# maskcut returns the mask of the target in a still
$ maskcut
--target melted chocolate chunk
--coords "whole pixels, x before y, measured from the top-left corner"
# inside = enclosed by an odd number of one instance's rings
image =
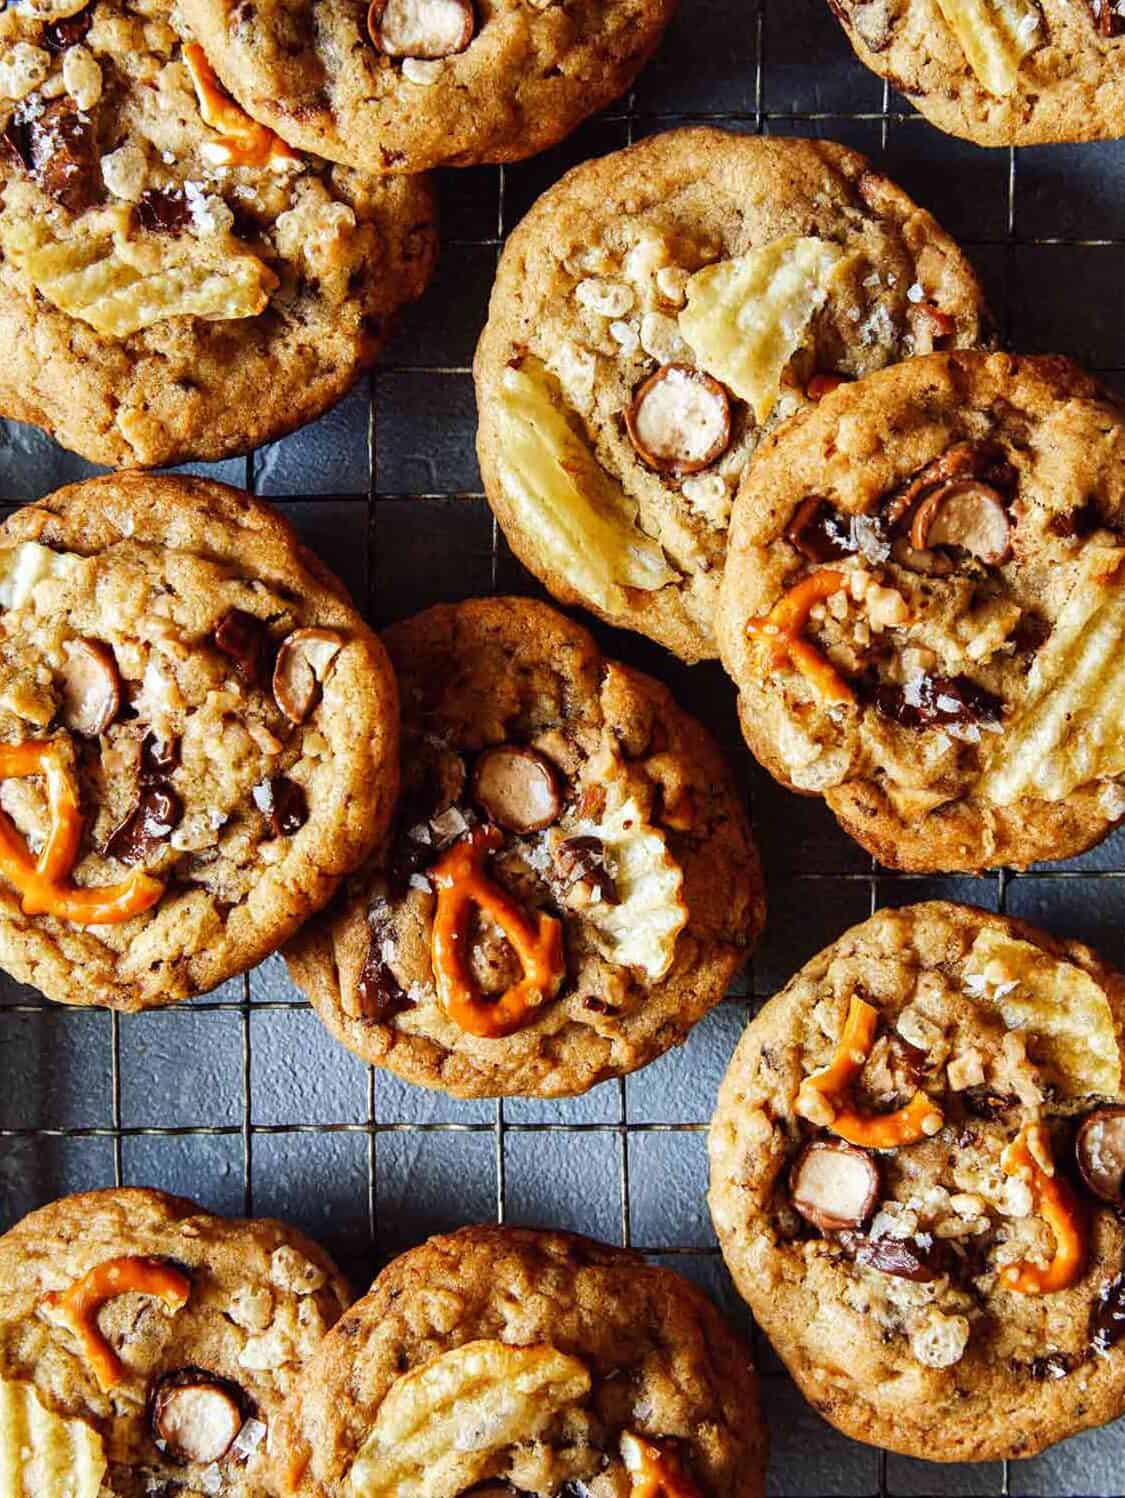
[[[8,123],[8,142],[43,191],[73,214],[81,213],[98,201],[100,180],[97,170],[97,145],[93,121],[70,97],[64,97],[52,102],[34,117]]]
[[[176,769],[180,760],[180,741],[174,738],[167,740],[158,739],[154,733],[150,731],[145,736],[141,743],[139,772],[142,782],[161,781]]]
[[[1067,1377],[1084,1360],[1058,1350],[1033,1359],[1029,1366],[1030,1376],[1041,1381],[1056,1381]]]
[[[156,853],[183,817],[183,804],[175,790],[165,782],[155,781],[141,785],[137,802],[133,809],[110,835],[105,845],[104,853],[128,865],[144,863]]]
[[[976,1117],[988,1120],[996,1120],[1004,1117],[1019,1101],[1012,1095],[998,1094],[985,1087],[970,1087],[959,1094],[966,1112]]]
[[[1085,539],[1099,529],[1110,528],[1104,520],[1094,499],[1089,497],[1078,507],[1065,513],[1053,516],[1047,526],[1053,534],[1065,539]]]
[[[75,15],[62,18],[45,26],[42,35],[43,46],[48,50],[56,53],[64,51],[84,40],[90,29],[93,17],[92,6],[88,5]]]
[[[823,499],[812,497],[802,502],[785,530],[786,539],[809,560],[817,564],[854,555],[858,549],[851,517],[842,515]]]
[[[1091,1314],[1090,1327],[1090,1348],[1093,1353],[1104,1356],[1125,1337],[1125,1272],[1103,1285]]]
[[[925,728],[944,724],[973,723],[995,723],[1001,721],[1004,703],[1002,699],[965,676],[954,677],[923,675],[907,685],[880,684],[868,689],[869,700],[882,715],[907,728]]]
[[[134,206],[134,216],[139,227],[148,231],[176,235],[188,224],[191,215],[184,192],[177,190],[146,189]]]
[[[1118,12],[1116,0],[1086,0],[1099,34],[1104,37],[1111,38],[1125,34],[1125,17]]]
[[[284,776],[277,776],[268,781],[264,810],[269,820],[270,828],[274,837],[294,835],[308,820],[307,802],[304,790],[299,784]]]
[[[357,989],[364,1019],[377,1023],[385,1023],[411,1005],[411,1001],[382,955],[383,944],[390,937],[390,928],[385,920],[376,920],[372,924],[368,948],[361,971]]]
[[[937,1266],[937,1244],[925,1245],[917,1239],[868,1238],[852,1233],[840,1233],[840,1241],[849,1240],[843,1245],[858,1263],[892,1276],[918,1283],[933,1281],[941,1271]]]
[[[618,905],[620,901],[615,882],[604,865],[604,843],[594,835],[570,837],[559,844],[554,853],[555,870],[567,890],[582,882],[588,884],[597,897],[596,903]]]
[[[239,609],[231,609],[218,621],[213,634],[214,644],[221,652],[233,660],[238,675],[250,685],[261,685],[271,673],[273,649],[267,626],[255,616]]]

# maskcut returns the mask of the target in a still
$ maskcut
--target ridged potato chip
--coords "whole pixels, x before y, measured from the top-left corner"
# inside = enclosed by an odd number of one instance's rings
[[[120,225],[115,229],[88,233],[76,232],[62,239],[45,238],[41,227],[21,226],[4,233],[4,248],[10,259],[25,271],[37,291],[60,310],[83,321],[104,335],[121,338],[168,318],[184,315],[213,320],[253,317],[263,311],[278,280],[264,262],[250,253],[231,250],[219,263],[184,253],[154,270],[135,262],[125,229]]]
[[[736,258],[702,268],[688,280],[686,305],[679,315],[679,328],[705,370],[750,405],[759,423],[767,421],[778,398],[782,372],[800,346],[812,317],[827,299],[831,275],[844,253],[838,246],[817,238],[787,235]]]
[[[96,1498],[107,1466],[102,1439],[97,1432],[80,1420],[62,1418],[43,1407],[30,1383],[0,1380],[0,1498]]]
[[[1019,65],[1040,39],[1041,15],[1034,0],[938,0],[939,8],[958,41],[973,72],[981,84],[993,94],[1003,97],[1015,91]]]
[[[549,1346],[513,1347],[494,1340],[477,1340],[457,1347],[416,1368],[393,1384],[379,1408],[375,1422],[347,1477],[348,1490],[357,1498],[442,1498],[461,1493],[496,1472],[495,1460],[509,1445],[534,1439],[558,1413],[582,1401],[590,1391],[590,1376],[582,1362]]]
[[[963,971],[963,982],[973,1001],[997,1009],[1008,1029],[1026,1032],[1039,1059],[1057,1072],[1060,1083],[1071,1094],[1117,1094],[1121,1086],[1121,1060],[1112,1011],[1104,991],[1091,976],[1075,964],[1053,958],[1036,945],[1012,938],[1003,932],[985,926],[976,937]]]
[[[14,547],[0,549],[0,606],[7,608],[18,608],[28,601],[37,583],[47,577],[61,577],[74,570],[80,560],[71,554],[57,552],[36,542],[28,541]]]
[[[603,843],[607,865],[612,871],[620,904],[597,903],[587,906],[582,914],[607,940],[607,957],[616,964],[642,969],[650,981],[657,981],[668,972],[674,957],[676,939],[688,920],[688,910],[682,899],[683,871],[668,851],[665,835],[648,822],[636,800],[630,797],[617,807],[608,809],[600,820],[580,823],[579,834],[594,836]]]
[[[1027,696],[980,782],[981,792],[998,805],[1008,805],[1027,794],[1050,801],[1061,801],[1080,785],[1125,773],[1125,579],[1120,568],[1108,581],[1088,578],[1076,587],[1061,612],[1047,643],[1037,654],[1028,675]]]
[[[546,562],[580,593],[608,611],[625,607],[624,586],[654,592],[676,578],[658,543],[641,532],[636,523],[636,507],[598,464],[584,439],[564,411],[559,384],[539,361],[529,357],[518,367],[505,370],[499,405],[498,477],[507,501],[515,508],[517,523],[536,538]]]

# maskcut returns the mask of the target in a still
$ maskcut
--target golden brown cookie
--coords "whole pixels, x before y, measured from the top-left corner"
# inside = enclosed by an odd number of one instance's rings
[[[855,152],[829,142],[738,135],[711,129],[679,129],[578,167],[542,196],[505,245],[475,363],[481,469],[489,500],[517,556],[565,603],[580,603],[610,622],[646,633],[689,661],[716,654],[713,625],[733,491],[764,432],[840,383],[934,347],[971,347],[987,336],[982,292],[965,257],[934,220]]]
[[[375,1498],[484,1492],[514,1498],[555,1498],[580,1492],[590,1498],[761,1498],[766,1440],[750,1356],[699,1290],[674,1273],[648,1264],[637,1254],[569,1234],[480,1226],[430,1240],[394,1261],[326,1339],[286,1408],[275,1445],[281,1494],[328,1498],[345,1492]]]
[[[784,785],[823,797],[846,830],[884,863],[909,870],[976,869],[1073,856],[1099,840],[1125,815],[1125,742],[1120,731],[1125,631],[1125,418],[1122,408],[1071,362],[965,352],[913,360],[840,390],[761,446],[736,501],[717,626],[724,663],[739,688],[743,733],[756,756]]]
[[[500,597],[435,608],[390,629],[385,640],[399,678],[403,714],[402,793],[391,839],[374,866],[349,884],[346,900],[300,934],[287,953],[291,970],[334,1035],[358,1054],[413,1081],[461,1096],[578,1094],[608,1077],[632,1071],[677,1044],[720,999],[757,935],[765,908],[760,873],[744,807],[715,744],[656,681],[603,657],[588,632],[538,601]]]
[[[152,1190],[112,1189],[65,1197],[29,1215],[0,1239],[0,1469],[12,1493],[38,1498],[135,1498],[172,1491],[263,1498],[270,1492],[267,1454],[284,1401],[310,1355],[350,1301],[347,1284],[324,1252],[295,1229],[270,1220],[235,1220],[210,1215],[189,1201]]]
[[[1125,87],[1121,76],[1125,55],[1125,10],[1119,0],[828,0],[861,60],[905,95],[923,115],[940,128],[988,147],[1117,138],[1125,133]]]
[[[1125,1406],[1125,1184],[1125,1091],[1122,1086],[1125,980],[1085,947],[985,911],[937,902],[878,913],[810,961],[750,1024],[729,1067],[711,1130],[711,1209],[726,1261],[742,1294],[816,1410],[849,1436],[931,1461],[978,1461],[1029,1456],[1066,1436],[1117,1417]]]
[[[184,10],[228,87],[250,113],[297,146],[364,171],[410,173],[434,167],[521,160],[558,142],[586,118],[624,93],[653,52],[673,12],[675,0],[456,0],[374,0],[368,5],[342,0],[187,0]]]
[[[194,479],[123,474],[72,486],[15,513],[0,531],[0,965],[60,1002],[140,1009],[199,994],[257,962],[288,938],[368,855],[386,827],[397,783],[397,704],[392,672],[380,644],[356,613],[340,583],[301,546],[289,525],[259,500],[224,486]]]
[[[206,56],[167,0],[44,0],[0,12],[0,345],[0,413],[39,425],[86,458],[112,466],[150,466],[243,453],[314,418],[345,393],[385,340],[395,308],[421,294],[436,252],[433,199],[425,179],[385,181],[294,151],[243,113],[218,84]]]

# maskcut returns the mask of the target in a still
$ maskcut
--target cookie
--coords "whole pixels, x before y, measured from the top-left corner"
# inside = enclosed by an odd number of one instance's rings
[[[761,434],[838,383],[939,345],[973,346],[984,334],[983,296],[967,261],[935,222],[858,154],[832,143],[735,135],[711,129],[679,129],[578,167],[540,199],[505,246],[475,364],[480,460],[487,495],[516,555],[564,602],[582,604],[612,623],[642,631],[689,661],[716,654],[712,628],[733,489]]]
[[[397,706],[393,676],[381,645],[354,611],[341,584],[301,546],[289,525],[260,501],[222,485],[194,479],[121,474],[72,486],[13,514],[0,532],[0,966],[57,1001],[132,1010],[168,1003],[209,989],[267,956],[331,898],[342,878],[361,865],[384,832],[397,784]]]
[[[1125,86],[1121,78],[1125,55],[1125,7],[1117,0],[829,0],[861,61],[902,93],[937,127],[985,146],[1021,145],[1117,138],[1125,134]]]
[[[793,790],[822,795],[847,832],[888,866],[917,871],[970,870],[1075,856],[1102,838],[1125,815],[1125,744],[1119,731],[1125,622],[1125,412],[1070,361],[966,352],[916,359],[841,390],[762,445],[735,504],[718,624],[723,661],[737,685],[744,735],[764,767]]]
[[[675,7],[672,0],[488,0],[371,0],[370,5],[340,0],[254,0],[254,4],[212,0],[187,0],[184,10],[234,97],[252,114],[292,144],[363,171],[410,173],[434,167],[518,161],[557,143],[586,118],[625,93],[655,49]]]
[[[316,417],[343,395],[385,341],[395,308],[419,295],[433,266],[436,244],[433,195],[424,179],[388,181],[300,154],[242,112],[219,85],[206,56],[166,0],[42,0],[0,12],[0,340],[6,351],[0,371],[0,414],[41,426],[69,448],[100,464],[134,467],[222,459],[269,441]]]
[[[588,632],[538,601],[497,597],[434,608],[392,627],[384,637],[399,679],[403,716],[402,793],[392,835],[373,866],[348,886],[346,899],[299,935],[288,951],[290,969],[336,1037],[366,1060],[457,1096],[570,1095],[639,1067],[685,1039],[690,1028],[719,1001],[759,931],[765,908],[760,871],[742,800],[714,742],[657,681],[603,657]]]
[[[138,1498],[157,1492],[224,1493],[234,1498],[264,1498],[269,1491],[267,1453],[284,1402],[306,1361],[352,1299],[345,1281],[323,1250],[284,1222],[215,1217],[187,1200],[152,1190],[117,1188],[64,1197],[31,1214],[0,1238],[0,1470],[16,1483],[8,1491],[31,1498]]]
[[[467,1491],[535,1498],[590,1497],[760,1498],[766,1443],[750,1356],[698,1289],[634,1253],[568,1234],[478,1225],[427,1242],[393,1261],[323,1343],[281,1417],[276,1444],[282,1495],[327,1498],[349,1491],[370,1498],[430,1498]]]
[[[710,1136],[711,1210],[726,1262],[757,1318],[813,1407],[846,1434],[912,1456],[947,1462],[1026,1457],[1081,1429],[1114,1419],[1125,1409],[1125,1217],[1125,1115],[1122,1064],[1125,980],[1084,947],[986,911],[936,902],[876,914],[814,958],[763,1009],[745,1032],[722,1085]]]

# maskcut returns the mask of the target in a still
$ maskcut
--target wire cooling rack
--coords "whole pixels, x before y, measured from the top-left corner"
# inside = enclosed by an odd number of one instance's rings
[[[564,1226],[640,1248],[700,1282],[756,1343],[773,1440],[770,1492],[788,1498],[1119,1496],[1125,1489],[1125,1426],[1081,1436],[1030,1462],[942,1468],[889,1455],[841,1438],[806,1406],[747,1316],[725,1275],[706,1213],[705,1131],[719,1079],[749,1013],[811,955],[878,907],[941,896],[1003,909],[1088,940],[1125,967],[1121,906],[1125,835],[1064,866],[973,879],[904,877],[879,868],[840,832],[819,803],[787,795],[750,764],[737,732],[731,691],[717,666],[684,668],[651,644],[597,627],[608,650],[662,677],[725,743],[751,799],[768,878],[769,928],[738,988],[678,1051],[639,1073],[576,1100],[457,1103],[368,1070],[327,1037],[275,958],[203,999],[165,1011],[128,1017],[48,1004],[31,990],[0,981],[0,1229],[62,1192],[117,1183],[154,1185],[193,1196],[215,1210],[282,1214],[324,1240],[364,1288],[377,1266],[433,1231],[484,1219]],[[941,136],[857,62],[822,0],[681,0],[681,15],[633,95],[554,151],[521,166],[443,174],[444,254],[435,282],[374,375],[322,421],[243,460],[197,468],[274,500],[381,624],[438,601],[497,591],[541,593],[504,545],[483,499],[473,448],[474,411],[469,366],[502,240],[533,200],[570,165],[678,123],[708,119],[737,130],[835,138],[868,153],[960,239],[982,275],[1009,347],[1070,353],[1112,380],[1120,378],[1125,238],[1125,143],[990,152]],[[12,504],[34,499],[93,470],[30,429],[0,426],[0,495]]]

